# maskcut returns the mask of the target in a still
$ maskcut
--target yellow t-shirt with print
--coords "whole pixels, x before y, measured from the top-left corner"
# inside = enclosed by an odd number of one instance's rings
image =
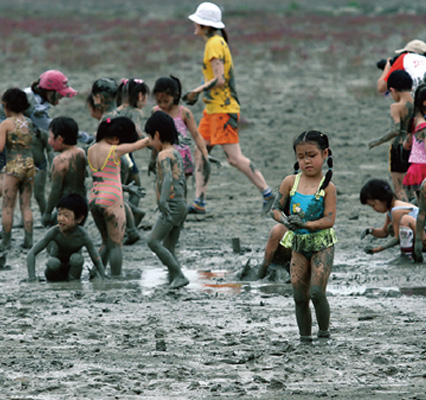
[[[206,105],[205,109],[208,114],[223,113],[240,113],[240,107],[236,89],[233,63],[231,53],[227,44],[223,37],[218,35],[215,35],[207,40],[204,53],[203,64],[203,73],[205,82],[212,80],[214,76],[211,60],[215,58],[223,60],[224,66],[224,73],[225,83],[223,87],[214,88],[208,91],[203,92],[203,100]]]

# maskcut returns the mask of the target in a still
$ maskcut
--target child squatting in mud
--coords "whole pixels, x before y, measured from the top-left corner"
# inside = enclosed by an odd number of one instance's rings
[[[57,215],[58,224],[50,228],[42,239],[35,244],[27,255],[27,265],[29,281],[36,281],[36,255],[49,246],[49,251],[50,257],[46,265],[45,276],[48,281],[64,281],[79,280],[81,276],[84,263],[84,259],[81,253],[82,248],[85,246],[95,267],[91,272],[92,277],[98,276],[102,278],[106,278],[104,266],[99,254],[95,248],[91,238],[83,226],[88,214],[88,207],[86,199],[80,195],[76,194],[70,194],[61,198],[57,205],[58,214]]]

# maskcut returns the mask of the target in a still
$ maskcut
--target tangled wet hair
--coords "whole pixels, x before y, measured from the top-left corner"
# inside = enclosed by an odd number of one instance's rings
[[[2,97],[2,101],[6,104],[7,109],[15,113],[21,113],[25,111],[30,105],[28,101],[27,97],[24,91],[18,88],[8,88],[4,93]]]
[[[98,79],[93,83],[91,93],[94,95],[101,94],[104,96],[115,99],[117,97],[118,91],[118,86],[115,80],[116,79],[105,77],[107,78],[100,78]]]
[[[422,114],[424,117],[426,114],[426,105],[424,104],[426,101],[426,83],[421,83],[417,88],[415,92],[414,101],[414,116],[418,113]]]
[[[366,205],[368,200],[377,200],[381,201],[385,203],[388,209],[390,209],[393,200],[396,199],[396,196],[388,182],[382,179],[370,179],[365,183],[360,192],[360,202]]]
[[[79,225],[83,226],[87,218],[88,214],[88,206],[87,201],[82,195],[75,193],[71,193],[64,196],[58,201],[56,207],[59,211],[60,208],[68,209],[73,211],[76,219],[83,217],[83,218]]]
[[[147,121],[145,125],[145,132],[153,138],[156,132],[158,132],[160,137],[161,142],[166,142],[172,144],[178,143],[178,132],[175,125],[172,117],[162,111],[155,111],[150,117]]]
[[[296,148],[299,144],[306,143],[311,143],[316,145],[321,151],[328,150],[327,165],[329,169],[326,174],[323,182],[319,190],[323,190],[327,187],[331,180],[332,176],[333,160],[332,156],[332,152],[329,146],[329,140],[327,135],[319,131],[313,130],[309,131],[306,131],[297,136],[293,143],[293,149],[296,154]],[[297,173],[299,169],[299,164],[297,160],[294,166],[295,173]]]
[[[127,102],[133,107],[137,107],[139,93],[141,93],[145,96],[150,94],[150,90],[147,84],[141,79],[132,78],[130,79],[123,79],[118,87],[117,106],[120,106],[123,102]]]
[[[138,136],[135,125],[129,118],[122,116],[112,118],[106,118],[99,124],[96,136],[96,143],[106,138],[112,138],[116,137],[119,139],[119,143],[132,143],[138,140]]]
[[[389,90],[392,88],[399,92],[404,91],[411,91],[413,83],[413,80],[409,74],[404,70],[396,70],[391,73],[388,78],[387,83],[387,89]]]
[[[62,116],[54,118],[49,125],[49,129],[53,134],[55,138],[60,136],[64,139],[63,142],[68,145],[77,145],[77,140],[79,129],[77,122],[73,118]]]
[[[176,77],[170,74],[170,77],[163,77],[156,80],[153,90],[154,95],[157,93],[166,93],[174,98],[173,104],[178,105],[180,100],[182,92],[181,81]]]

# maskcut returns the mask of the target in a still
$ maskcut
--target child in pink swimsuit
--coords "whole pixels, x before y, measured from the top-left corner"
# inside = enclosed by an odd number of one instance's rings
[[[149,138],[137,140],[138,137],[134,123],[128,117],[117,117],[115,118],[107,118],[99,125],[96,137],[96,143],[88,149],[88,161],[93,177],[93,185],[89,197],[89,208],[102,237],[102,246],[100,250],[100,254],[105,267],[109,259],[111,267],[111,276],[120,276],[122,269],[122,245],[126,224],[125,211],[124,207],[120,174],[120,156],[147,147],[149,143]]]
[[[404,178],[403,183],[404,188],[414,190],[418,194],[421,184],[426,177],[426,144],[425,140],[426,136],[426,84],[422,84],[416,89],[414,101],[414,115],[412,129],[410,129],[404,142],[404,149],[411,150],[409,161],[411,164]]]
[[[207,177],[203,177],[208,180],[208,176],[210,173],[207,148],[203,139],[199,133],[192,112],[187,108],[179,105],[181,94],[181,85],[179,79],[172,76],[170,78],[166,77],[160,78],[156,81],[153,91],[156,100],[157,106],[153,108],[153,112],[160,110],[171,116],[173,118],[176,128],[179,133],[179,143],[173,146],[178,150],[182,157],[184,162],[184,172],[186,177],[191,176],[194,171],[194,163],[190,148],[191,140],[188,134],[189,131],[204,159],[206,167],[203,170]]]

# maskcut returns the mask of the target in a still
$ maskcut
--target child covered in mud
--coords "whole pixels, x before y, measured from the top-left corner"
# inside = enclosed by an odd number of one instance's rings
[[[413,81],[411,77],[406,71],[401,70],[397,70],[391,73],[387,81],[387,87],[394,101],[390,106],[391,126],[385,134],[378,138],[374,139],[369,142],[369,150],[385,142],[392,140],[389,155],[391,177],[397,199],[404,201],[408,201],[407,193],[403,188],[402,184],[405,174],[409,167],[408,158],[408,154],[404,154],[403,143],[408,130],[408,125],[413,113],[413,99],[411,92]]]
[[[108,118],[112,118],[117,117],[119,113],[117,107],[116,100],[118,92],[118,86],[116,82],[113,78],[104,77],[98,79],[93,83],[91,92],[93,99],[95,105],[100,107],[98,108],[102,110],[101,122]]]
[[[409,161],[410,165],[403,181],[403,187],[407,190],[415,191],[418,197],[420,186],[426,177],[426,92],[426,83],[419,85],[416,90],[414,98],[414,114],[411,126],[409,128],[404,144],[404,148],[406,151],[410,151]]]
[[[51,170],[51,188],[45,212],[42,218],[43,225],[47,226],[55,223],[52,213],[56,205],[61,198],[70,193],[77,193],[86,198],[86,190],[85,183],[87,160],[84,150],[77,146],[78,126],[74,119],[67,117],[57,117],[52,120],[49,127],[49,145],[57,152],[61,153],[54,158]]]
[[[426,178],[421,184],[418,197],[420,198],[418,203],[419,207],[419,211],[416,222],[416,228],[415,241],[413,255],[415,262],[423,262],[423,257],[422,253],[425,249],[423,237],[425,231],[426,213]]]
[[[394,235],[382,245],[378,246],[368,245],[363,250],[368,254],[374,254],[399,244],[402,253],[407,254],[411,259],[414,242],[414,234],[416,230],[416,220],[419,212],[419,208],[410,203],[397,199],[396,195],[392,190],[389,183],[381,179],[370,179],[362,188],[360,194],[360,202],[369,206],[376,212],[386,214],[384,225],[380,228],[367,228],[362,231],[361,235],[361,239],[365,238],[368,234],[378,238],[387,238],[391,232]],[[425,243],[426,237],[423,231],[420,239]]]
[[[331,183],[332,171],[332,156],[328,138],[325,134],[318,131],[306,131],[299,135],[292,144],[297,160],[295,167],[296,172],[300,167],[301,172],[286,177],[281,184],[278,195],[271,210],[272,217],[277,221],[285,225],[288,229],[281,242],[283,246],[292,248],[292,254],[290,271],[297,318],[301,342],[311,342],[312,320],[309,304],[311,299],[315,309],[319,330],[317,336],[321,338],[329,338],[330,307],[326,295],[326,287],[333,263],[334,253],[334,245],[337,241],[333,227],[336,216],[336,187]],[[329,169],[325,176],[321,170],[326,159]],[[288,202],[289,215],[285,213]]]
[[[159,78],[155,83],[153,91],[157,105],[152,111],[154,112],[160,110],[172,117],[179,135],[178,142],[173,146],[178,150],[182,157],[184,164],[184,171],[186,178],[194,174],[194,163],[190,149],[191,141],[188,130],[197,145],[195,156],[201,158],[197,164],[199,167],[196,171],[196,179],[205,184],[208,182],[210,175],[210,165],[208,152],[204,140],[198,131],[194,117],[191,111],[186,107],[179,105],[182,90],[180,80],[173,76]]]
[[[120,173],[120,159],[124,154],[144,148],[149,144],[149,138],[139,140],[134,123],[126,117],[117,117],[115,118],[106,118],[98,127],[95,144],[88,149],[88,161],[93,177],[93,185],[89,197],[89,208],[102,237],[102,246],[100,252],[104,265],[110,262],[112,276],[120,276],[122,272],[122,247],[126,221]]]
[[[186,182],[182,158],[179,152],[174,146],[178,139],[178,134],[173,119],[162,111],[156,111],[148,120],[144,128],[150,138],[150,144],[158,151],[157,164],[157,174],[156,189],[158,205],[160,214],[151,232],[148,242],[150,248],[168,268],[170,288],[175,289],[185,286],[190,282],[183,273],[175,253],[175,249],[187,212],[185,197],[186,187]]]
[[[132,78],[130,79],[122,79],[122,80],[118,88],[117,102],[119,114],[132,120],[136,126],[136,130],[140,138],[146,137],[142,127],[143,125],[143,116],[142,109],[146,104],[150,91],[148,86],[142,79]],[[133,157],[132,153],[129,153],[131,167],[128,172],[128,178],[122,182],[126,184],[133,182],[136,187],[141,187],[141,180],[138,167]],[[139,196],[130,194],[128,200],[131,205],[138,207],[140,198]]]
[[[2,244],[5,249],[9,249],[11,245],[12,230],[14,209],[17,195],[19,194],[21,212],[24,224],[24,240],[22,244],[23,248],[31,248],[33,241],[33,217],[30,205],[33,186],[33,182],[36,171],[31,146],[34,137],[34,133],[32,121],[23,114],[29,105],[25,92],[17,88],[10,88],[2,95],[2,101],[5,113],[7,118],[0,124],[0,152],[6,148],[6,164],[1,172],[5,175],[3,179],[3,198],[2,219],[3,233]]]
[[[84,258],[81,253],[81,250],[84,246],[87,250],[95,268],[91,271],[91,277],[98,276],[103,279],[106,277],[104,267],[100,256],[95,248],[91,238],[83,226],[88,214],[88,207],[86,199],[82,196],[78,194],[71,193],[61,198],[57,204],[58,215],[57,216],[58,224],[50,228],[42,239],[35,244],[27,256],[27,265],[29,281],[36,281],[36,256],[49,246],[49,251],[50,257],[46,265],[45,276],[48,281],[65,281],[80,280],[84,263]]]

